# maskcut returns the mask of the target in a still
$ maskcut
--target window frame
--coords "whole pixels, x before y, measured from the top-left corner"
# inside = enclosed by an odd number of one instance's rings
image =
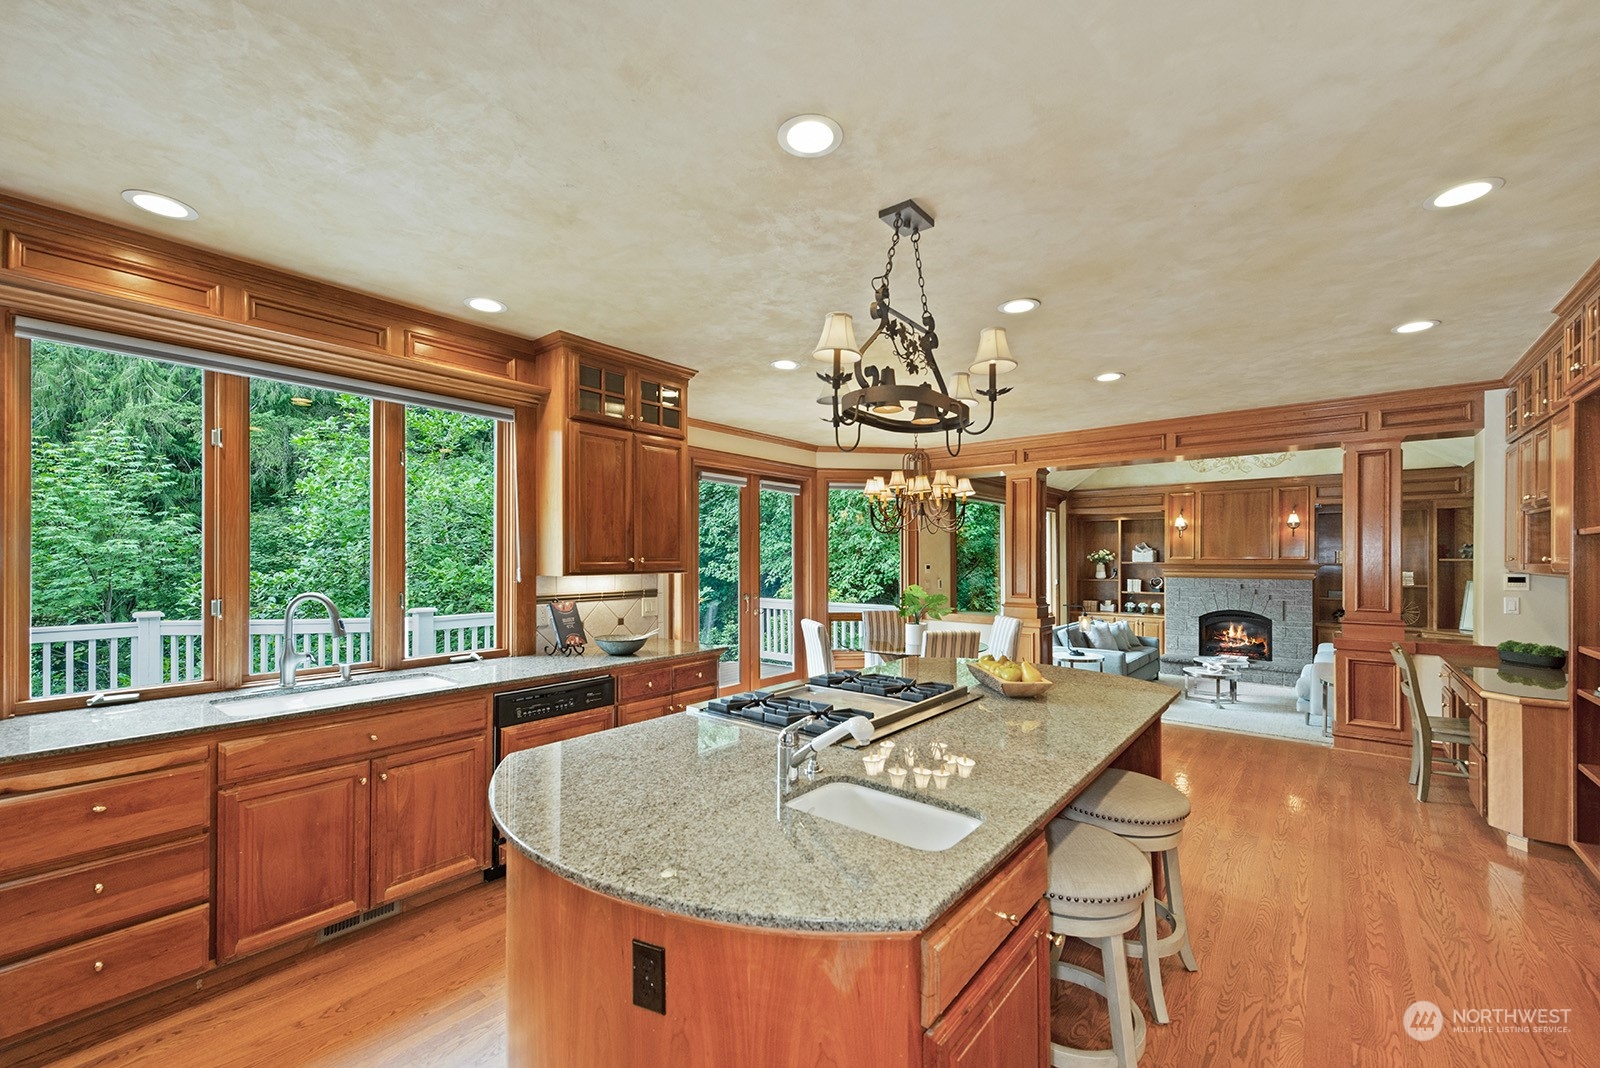
[[[273,680],[276,674],[249,672],[249,517],[249,386],[252,376],[202,367],[203,448],[201,526],[201,666],[199,679],[140,687],[141,701],[231,690]],[[0,334],[0,566],[6,581],[0,584],[0,718],[84,707],[90,692],[35,698],[31,692],[31,444],[32,440],[31,341],[17,335],[14,313],[4,312]],[[373,398],[372,462],[372,660],[355,666],[358,671],[385,671],[447,663],[460,652],[408,658],[404,656],[405,511],[404,402]],[[518,478],[517,449],[528,447],[533,407],[516,406],[514,421],[496,421],[494,486],[495,646],[474,651],[484,658],[508,656],[518,620],[511,619],[514,592],[521,580],[523,541],[517,524],[518,505],[533,488]],[[302,679],[333,675],[336,666],[302,669]],[[323,387],[350,391],[348,382]]]

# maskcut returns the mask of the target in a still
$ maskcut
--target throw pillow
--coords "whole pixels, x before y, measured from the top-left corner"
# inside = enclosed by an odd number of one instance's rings
[[[1122,651],[1131,652],[1140,650],[1142,646],[1137,637],[1132,631],[1130,624],[1125,621],[1118,621],[1115,625],[1116,636]]]
[[[1089,625],[1081,623],[1067,631],[1069,645],[1080,648],[1092,648],[1092,643],[1084,628]]]
[[[1120,651],[1120,646],[1111,627],[1102,622],[1095,622],[1090,625],[1089,637],[1093,647],[1097,649],[1109,651]]]

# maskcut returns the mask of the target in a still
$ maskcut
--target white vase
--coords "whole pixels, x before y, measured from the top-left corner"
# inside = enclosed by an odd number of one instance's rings
[[[1105,564],[1097,562],[1095,566],[1095,579],[1105,579],[1107,575]]]
[[[906,623],[904,629],[904,642],[906,656],[920,656],[922,652],[925,624],[917,623]]]

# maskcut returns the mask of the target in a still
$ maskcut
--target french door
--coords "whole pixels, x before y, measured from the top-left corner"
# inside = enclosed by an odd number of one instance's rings
[[[728,646],[719,663],[719,688],[725,691],[748,690],[798,675],[804,662],[795,594],[800,587],[796,536],[800,487],[794,484],[704,468],[699,472],[699,518],[698,601],[700,642]]]

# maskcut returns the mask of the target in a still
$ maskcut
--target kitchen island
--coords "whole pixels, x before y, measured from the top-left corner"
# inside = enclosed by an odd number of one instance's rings
[[[491,812],[510,841],[507,932],[510,1045],[513,1065],[800,1065],[1043,1064],[1048,1062],[1048,919],[1040,901],[1047,879],[1042,828],[1109,765],[1160,774],[1159,719],[1176,694],[1169,686],[1046,667],[1056,686],[1041,699],[1010,700],[994,695],[894,735],[900,749],[942,741],[976,762],[971,776],[941,789],[897,791],[980,818],[983,824],[947,851],[923,852],[780,806],[774,772],[775,732],[687,713],[514,755],[499,767],[491,788]],[[867,777],[858,751],[836,747],[822,752],[819,784],[844,778],[892,791],[886,776]],[[955,662],[911,659],[878,670],[977,687],[969,672]],[[664,1013],[636,1005],[662,994]]]

